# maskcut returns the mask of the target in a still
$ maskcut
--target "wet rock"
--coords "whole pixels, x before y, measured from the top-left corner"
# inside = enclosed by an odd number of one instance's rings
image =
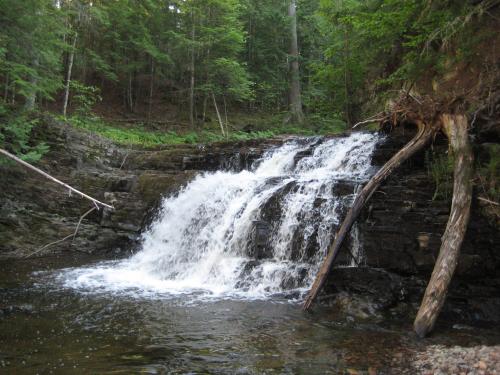
[[[416,354],[412,364],[413,369],[417,373],[442,374],[496,374],[500,373],[500,346],[478,346],[466,347],[456,346],[448,347],[441,345],[429,345],[425,350]]]
[[[25,304],[21,305],[18,305],[0,306],[0,317],[5,317],[16,314],[34,314],[35,312],[34,306],[29,304]]]
[[[167,146],[149,150],[120,147],[107,140],[93,134],[82,132],[48,117],[41,126],[37,128],[36,139],[47,143],[50,147],[49,153],[38,163],[40,168],[76,188],[98,199],[112,204],[116,210],[96,210],[84,218],[74,241],[64,241],[50,246],[48,252],[112,252],[118,248],[124,251],[135,246],[140,232],[151,220],[162,197],[174,194],[200,172],[224,168],[238,170],[249,168],[266,150],[282,143],[286,139],[258,140],[219,143],[206,147],[199,145],[185,145]],[[28,255],[46,244],[59,240],[73,233],[82,214],[89,210],[92,206],[88,201],[70,194],[59,186],[34,173],[29,172],[18,165],[2,164],[0,168],[0,249],[0,257],[20,257]]]
[[[358,221],[359,232],[366,266],[386,270],[402,279],[407,291],[408,301],[418,306],[437,258],[447,220],[452,198],[434,197],[435,185],[427,170],[424,151],[407,162],[382,184],[372,197],[368,205],[364,208]],[[500,241],[500,232],[483,217],[476,199],[473,203],[470,222],[462,248],[458,265],[440,321],[444,323],[458,322],[476,325],[485,325],[500,322],[500,307],[494,285],[499,285],[500,253],[493,250]],[[378,147],[372,160],[375,165],[381,165],[393,155],[414,133],[408,129],[398,129],[386,141]],[[367,279],[360,275],[360,280],[354,280],[344,272],[343,276],[350,282],[363,284],[370,289],[378,276],[372,274]],[[438,137],[433,147],[435,152],[445,153],[447,149],[446,138]],[[391,301],[386,291],[393,291],[393,281],[387,279],[381,283],[387,285],[378,292],[386,296],[383,301]],[[338,276],[339,270],[334,270],[331,277],[333,283],[342,282],[342,277]],[[356,295],[365,293],[357,288],[350,288],[346,286],[343,290]]]
[[[270,225],[268,222],[261,220],[256,220],[252,223],[253,225],[250,236],[251,236],[251,245],[247,248],[249,248],[249,256],[257,259],[261,259],[266,257],[270,255],[270,249],[269,249],[271,229]]]
[[[323,303],[339,305],[343,310],[357,316],[366,318],[370,315],[376,316],[403,301],[407,300],[410,281],[399,275],[380,269],[375,269],[363,267],[347,267],[343,268],[335,268],[324,289]],[[354,314],[355,310],[359,313]]]

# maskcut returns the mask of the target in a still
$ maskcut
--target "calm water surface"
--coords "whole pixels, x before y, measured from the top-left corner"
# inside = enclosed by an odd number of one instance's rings
[[[309,313],[301,311],[299,303],[276,297],[266,301],[230,300],[197,300],[187,296],[158,296],[140,297],[133,294],[86,293],[68,289],[54,283],[50,277],[52,270],[96,262],[95,258],[69,259],[65,257],[18,261],[0,261],[0,373],[11,374],[55,373],[60,374],[128,374],[132,373],[151,374],[174,373],[281,374],[348,373],[356,370],[361,373],[398,373],[408,368],[412,353],[430,343],[449,344],[476,344],[498,340],[497,333],[453,329],[443,330],[425,343],[414,338],[410,331],[410,322],[375,323],[370,321],[352,322],[336,315],[333,309],[324,307]]]

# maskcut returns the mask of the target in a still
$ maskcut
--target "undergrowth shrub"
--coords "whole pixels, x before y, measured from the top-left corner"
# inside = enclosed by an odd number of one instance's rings
[[[32,140],[32,133],[34,129],[40,121],[31,114],[15,110],[10,111],[4,107],[0,107],[0,147],[1,147],[14,154],[23,160],[32,163],[37,161],[50,149],[45,143],[41,142],[37,143]],[[1,157],[0,163],[5,163],[6,159]]]

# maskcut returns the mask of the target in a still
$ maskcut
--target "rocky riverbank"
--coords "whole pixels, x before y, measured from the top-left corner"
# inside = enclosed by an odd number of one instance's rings
[[[75,232],[80,216],[91,208],[88,201],[70,195],[59,186],[16,165],[0,165],[0,258],[21,258],[37,252],[36,256],[74,252],[96,253],[102,256],[122,256],[136,248],[142,230],[154,214],[154,209],[162,196],[175,193],[198,173],[223,169],[241,170],[248,167],[268,149],[283,142],[284,138],[204,145],[177,145],[148,150],[120,147],[100,137],[79,131],[47,117],[38,131],[37,139],[47,141],[51,151],[38,163],[42,169],[88,194],[113,205],[116,210],[90,213],[82,222],[76,238],[61,242],[57,241]],[[356,228],[358,235],[347,243],[338,260],[339,265],[351,264],[350,249],[357,240],[362,255],[360,267],[342,267],[334,269],[320,301],[335,306],[337,311],[353,319],[389,319],[405,316],[414,316],[439,250],[440,241],[449,213],[449,198],[434,198],[435,184],[429,176],[425,153],[421,153],[405,164],[379,188],[365,208]],[[457,271],[440,322],[449,325],[456,323],[476,324],[486,326],[500,323],[499,275],[500,255],[494,248],[500,241],[499,231],[483,217],[478,202],[475,198],[470,223]],[[401,128],[379,145],[373,158],[374,168],[379,167],[411,137],[412,131]],[[272,222],[276,217],[279,205],[271,199],[264,210],[264,220]],[[352,194],[355,185],[347,181],[337,185],[338,193]],[[446,149],[446,141],[437,139],[433,148],[444,153]]]
[[[39,252],[42,247],[57,241],[73,233],[81,216],[93,206],[89,202],[69,193],[59,186],[30,171],[12,163],[0,165],[0,252],[0,257],[7,258],[25,257],[36,252],[37,256],[64,252],[107,253],[118,255],[133,249],[151,211],[162,196],[175,193],[198,173],[220,169],[232,169],[239,170],[248,166],[267,149],[284,141],[279,138],[263,141],[248,141],[212,144],[208,147],[201,145],[178,145],[152,149],[127,148],[119,146],[99,136],[73,128],[46,116],[37,130],[36,141],[44,141],[51,149],[38,164],[40,168],[57,178],[90,195],[113,205],[116,209],[90,213],[82,222],[74,239],[53,244]]]

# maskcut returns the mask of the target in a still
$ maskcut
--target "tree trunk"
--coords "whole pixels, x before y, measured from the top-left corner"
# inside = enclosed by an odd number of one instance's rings
[[[133,81],[132,72],[129,72],[128,86],[127,91],[127,104],[129,108],[129,109],[132,113],[134,108],[133,97]]]
[[[224,129],[223,123],[218,108],[216,101],[216,99],[214,94],[212,91],[212,96],[214,105],[218,119],[221,128],[221,132],[224,137],[226,136]]]
[[[149,124],[151,120],[152,106],[153,99],[154,83],[154,78],[155,68],[154,61],[151,57],[151,73],[150,82],[149,93],[148,110],[147,121]]]
[[[7,73],[5,78],[4,95],[3,102],[6,103],[7,103],[8,99],[9,89],[9,81],[10,77],[9,73]]]
[[[341,226],[336,235],[333,243],[329,248],[327,255],[320,269],[303,305],[303,309],[309,309],[322,288],[344,240],[363,207],[383,181],[398,167],[405,161],[430,142],[433,136],[435,127],[427,125],[421,122],[417,122],[418,131],[414,138],[409,142],[399,151],[374,175],[357,196],[352,206],[348,212]]]
[[[466,117],[462,115],[450,115],[446,114],[441,116],[444,131],[448,137],[450,146],[454,159],[454,182],[452,204],[450,214],[445,232],[442,238],[442,242],[438,258],[414,323],[414,329],[418,336],[423,337],[431,331],[442,308],[445,300],[448,288],[457,264],[461,246],[463,241],[469,220],[472,195],[473,155],[468,136],[468,125]]]
[[[39,61],[37,56],[33,60],[33,68],[35,71],[35,73],[31,75],[30,80],[30,92],[26,98],[26,100],[24,106],[24,110],[27,111],[31,111],[35,109],[36,100],[37,92],[37,88],[36,88],[38,81],[37,76],[37,72],[36,72],[39,66]]]
[[[194,44],[195,40],[195,33],[194,12],[192,15],[191,44],[192,42],[191,49],[190,74],[190,81],[189,102],[189,106],[190,124],[194,129],[194,99],[195,77],[195,48]]]
[[[224,114],[225,116],[225,127],[227,136],[229,136],[229,131],[228,129],[229,125],[228,118],[227,105],[225,95],[223,95]]]
[[[297,123],[303,123],[304,117],[302,108],[299,67],[299,56],[297,34],[296,0],[290,0],[288,11],[288,16],[290,17],[291,29],[290,54],[291,59],[290,68],[290,101],[291,121]]]
[[[70,84],[71,80],[72,70],[74,59],[76,45],[77,39],[77,34],[75,34],[73,41],[68,63],[67,76],[66,75],[65,89],[63,105],[63,116],[66,117],[69,98]]]
[[[204,126],[206,119],[206,112],[207,106],[208,96],[206,93],[203,100],[203,101],[202,122]]]
[[[345,100],[345,104],[346,118],[347,124],[350,128],[352,126],[351,105],[351,95],[350,74],[348,65],[349,53],[349,37],[346,29],[344,32],[344,80]]]

